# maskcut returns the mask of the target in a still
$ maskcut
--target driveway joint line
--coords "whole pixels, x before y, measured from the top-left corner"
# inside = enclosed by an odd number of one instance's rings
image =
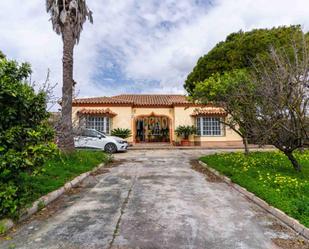
[[[123,203],[122,204],[120,211],[120,215],[118,219],[114,230],[112,239],[109,245],[108,249],[111,249],[113,246],[115,240],[118,234],[120,227],[122,217],[125,212],[125,210],[129,201],[131,193],[135,183],[135,176],[132,181],[131,185],[129,189],[126,197]]]

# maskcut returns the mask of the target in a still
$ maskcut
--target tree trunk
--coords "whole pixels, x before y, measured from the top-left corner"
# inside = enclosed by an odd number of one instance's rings
[[[299,172],[301,171],[301,166],[298,162],[294,156],[292,152],[288,151],[283,153],[288,157],[288,158],[291,162],[295,170]]]
[[[73,83],[73,55],[75,43],[74,41],[72,32],[69,25],[65,25],[62,30],[63,46],[63,79],[62,96],[62,100],[61,107],[62,105],[61,113],[60,130],[58,134],[58,145],[61,150],[65,152],[70,152],[74,150],[74,138],[72,124],[72,105]]]
[[[244,152],[246,156],[247,155],[249,154],[249,150],[248,141],[247,137],[243,137]]]

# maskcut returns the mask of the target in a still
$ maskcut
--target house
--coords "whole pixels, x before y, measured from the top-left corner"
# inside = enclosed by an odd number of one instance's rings
[[[160,95],[124,94],[111,97],[99,97],[75,99],[73,102],[73,124],[89,128],[93,128],[104,132],[109,135],[111,130],[117,128],[126,128],[132,130],[132,136],[127,140],[132,143],[155,142],[163,142],[176,144],[182,139],[175,135],[175,129],[180,125],[195,125],[197,129],[197,134],[190,137],[190,142],[195,145],[214,146],[239,146],[243,143],[241,137],[234,131],[219,122],[227,117],[222,108],[195,104],[188,101],[185,95]]]

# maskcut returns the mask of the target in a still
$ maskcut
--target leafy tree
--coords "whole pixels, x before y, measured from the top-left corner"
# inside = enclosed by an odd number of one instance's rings
[[[113,129],[111,132],[112,135],[115,136],[125,139],[130,137],[132,134],[130,129],[116,128],[118,129]]]
[[[248,144],[248,137],[250,136],[251,122],[252,118],[254,118],[255,112],[254,108],[255,99],[253,93],[254,87],[249,78],[247,70],[243,69],[238,69],[221,74],[217,73],[205,80],[196,84],[192,97],[200,102],[206,104],[210,103],[223,108],[228,115],[222,123],[228,126],[242,137],[245,151],[247,155],[249,151]]]
[[[220,42],[209,52],[198,60],[197,64],[187,78],[184,87],[191,94],[193,93],[195,85],[198,82],[204,81],[215,73],[222,73],[236,69],[248,69],[252,67],[252,63],[256,60],[257,56],[261,58],[266,56],[271,46],[275,48],[284,47],[289,47],[291,39],[301,39],[303,34],[300,25],[284,27],[268,29],[257,29],[247,32],[240,31],[229,35],[224,42]]]
[[[309,137],[309,122],[308,118],[309,102],[309,58],[308,45],[304,39],[301,43],[297,42],[292,45],[294,53],[292,58],[283,48],[279,49],[272,49],[269,54],[267,59],[259,59],[251,78],[255,86],[255,90],[254,95],[256,99],[256,118],[252,120],[252,133],[256,140],[261,144],[271,144],[283,152],[290,160],[295,170],[300,171],[301,166],[293,155],[293,151],[297,149],[305,146],[305,142]]]
[[[47,12],[51,14],[51,19],[54,31],[58,34],[62,36],[63,44],[63,77],[62,100],[61,104],[62,106],[62,113],[60,122],[59,139],[59,147],[64,151],[70,151],[74,150],[74,141],[72,123],[72,98],[74,82],[73,77],[73,54],[75,45],[79,42],[80,35],[84,24],[87,18],[93,23],[92,13],[88,8],[86,4],[86,0],[46,0],[46,4]]]
[[[0,59],[4,59],[5,57],[5,56],[1,50],[0,51]]]
[[[38,172],[47,158],[55,152],[56,146],[52,143],[53,137],[53,131],[45,122],[49,115],[46,109],[46,94],[43,92],[35,93],[34,89],[26,82],[26,78],[30,75],[31,71],[30,65],[25,63],[21,64],[22,65],[4,58],[0,60],[0,218],[8,215],[15,216],[17,212],[24,204],[23,200],[27,194],[31,194],[31,190],[24,185],[23,178],[24,174],[33,174]]]

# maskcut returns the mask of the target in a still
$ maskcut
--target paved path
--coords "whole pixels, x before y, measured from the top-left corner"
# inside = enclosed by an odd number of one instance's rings
[[[287,238],[294,235],[290,230],[283,227],[283,232],[274,230],[279,224],[271,217],[224,183],[208,181],[205,176],[191,169],[190,161],[205,153],[213,153],[209,151],[172,150],[166,151],[132,151],[115,155],[116,159],[121,161],[120,165],[111,169],[109,173],[97,176],[94,182],[84,183],[84,188],[78,193],[64,196],[52,215],[48,217],[38,215],[26,223],[20,226],[12,236],[12,240],[0,242],[0,248],[77,249],[117,248],[130,249],[157,249],[161,248],[172,249],[208,249],[266,249],[279,248],[272,242],[272,238]]]

